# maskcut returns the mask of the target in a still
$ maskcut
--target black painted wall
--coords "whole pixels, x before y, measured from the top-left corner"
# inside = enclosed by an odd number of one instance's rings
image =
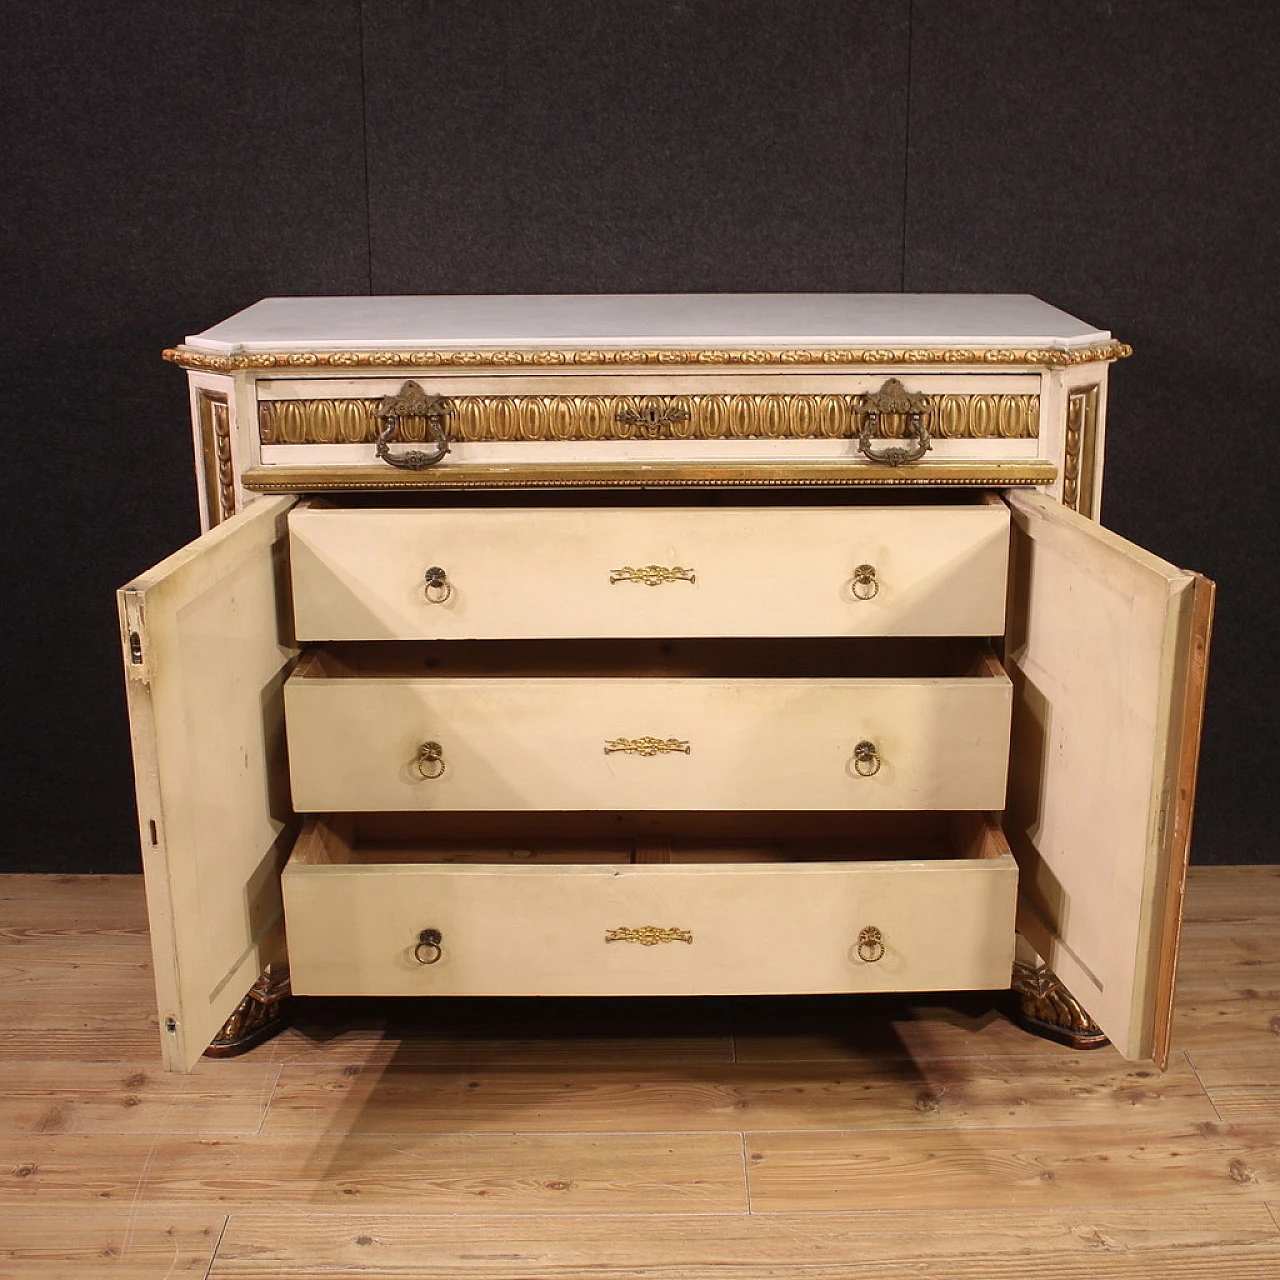
[[[1027,291],[1134,342],[1139,355],[1115,368],[1104,519],[1124,535],[1220,581],[1220,599],[1195,851],[1197,861],[1280,861],[1268,804],[1278,770],[1275,686],[1277,510],[1268,469],[1276,411],[1278,150],[1274,114],[1280,9],[1259,0],[1198,4],[1173,0],[669,0],[507,0],[286,0],[170,6],[147,0],[4,0],[0,131],[9,159],[1,195],[4,378],[0,379],[6,572],[4,779],[0,871],[134,871],[138,865],[112,589],[197,532],[182,374],[158,361],[160,349],[267,294],[780,290]]]

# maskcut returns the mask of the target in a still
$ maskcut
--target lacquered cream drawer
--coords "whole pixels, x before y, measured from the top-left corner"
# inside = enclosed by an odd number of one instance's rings
[[[435,675],[378,665],[381,655],[361,655],[367,665],[344,668],[326,653],[303,663],[286,684],[285,699],[293,804],[298,811],[521,810],[999,809],[1004,806],[1012,685],[993,657],[982,658],[965,673],[927,676],[694,677],[472,676]]]
[[[801,993],[993,988],[1007,986],[1011,969],[1017,870],[1002,838],[990,825],[941,855],[899,860],[652,864],[437,864],[422,850],[353,847],[350,837],[323,821],[307,828],[282,878],[294,992],[311,995],[670,995]]]
[[[572,637],[996,635],[1003,632],[1009,517],[1004,504],[975,502],[969,505],[822,508],[373,510],[305,507],[290,514],[290,552],[296,635],[302,641]]]

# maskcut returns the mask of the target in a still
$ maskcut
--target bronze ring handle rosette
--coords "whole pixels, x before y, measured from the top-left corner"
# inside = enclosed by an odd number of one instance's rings
[[[445,421],[454,411],[452,403],[444,396],[427,394],[417,382],[410,380],[404,384],[398,394],[383,398],[374,415],[386,423],[376,442],[376,457],[394,467],[410,470],[424,470],[440,462],[449,451],[450,446]],[[423,418],[426,422],[428,435],[436,444],[432,451],[412,449],[398,455],[391,452],[390,443],[395,437],[403,418]]]
[[[443,749],[440,743],[433,741],[422,742],[418,749],[413,762],[422,778],[426,780],[435,780],[442,776],[445,771],[445,763],[443,757]]]
[[[866,926],[860,931],[856,947],[856,952],[860,960],[866,963],[875,963],[882,959],[886,953],[886,948],[881,930],[874,926]]]
[[[855,745],[852,761],[855,772],[862,777],[872,777],[880,771],[882,763],[876,744],[869,740],[862,740]]]
[[[919,461],[933,447],[924,418],[932,409],[932,398],[926,394],[908,391],[898,378],[889,378],[878,392],[858,396],[856,410],[866,416],[859,437],[859,451],[874,463],[895,467]],[[915,442],[909,446],[891,445],[876,453],[871,442],[879,431],[881,414],[905,417],[909,433]]]
[[[855,567],[852,574],[851,590],[855,598],[859,600],[870,600],[878,594],[880,588],[876,569],[874,565],[864,563]]]
[[[453,593],[453,589],[445,569],[439,566],[432,566],[426,569],[424,577],[424,592],[426,600],[432,604],[444,604],[450,599]]]
[[[440,930],[432,928],[421,930],[419,939],[413,950],[414,957],[417,962],[424,965],[436,964],[442,957],[442,934]]]

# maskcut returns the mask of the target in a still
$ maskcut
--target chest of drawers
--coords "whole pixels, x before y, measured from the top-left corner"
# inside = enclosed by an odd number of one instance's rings
[[[142,838],[166,1065],[189,1068],[263,972],[286,962],[299,995],[672,995],[982,989],[1016,984],[1036,1017],[1066,1034],[1109,1035],[1129,1057],[1165,1056],[1213,588],[1097,526],[1108,363],[1127,349],[1033,298],[770,297],[268,300],[168,354],[188,368],[205,534],[119,593]]]

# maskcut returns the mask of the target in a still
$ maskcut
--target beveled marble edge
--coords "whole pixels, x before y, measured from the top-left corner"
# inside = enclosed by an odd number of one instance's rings
[[[291,350],[210,354],[185,345],[164,350],[162,358],[183,368],[224,373],[251,370],[382,370],[427,371],[440,368],[512,368],[723,367],[893,367],[1062,368],[1129,357],[1134,348],[1115,339],[1082,347],[1008,348],[1004,347],[890,348],[817,347],[769,349],[657,348],[645,350],[592,348],[440,349],[303,351]]]
[[[448,465],[422,471],[406,471],[374,465],[261,466],[248,468],[243,475],[244,488],[259,493],[301,493],[339,491],[391,490],[713,488],[895,486],[1009,487],[1051,484],[1057,477],[1057,469],[1050,461],[1032,460],[1016,462],[934,462],[896,467],[866,463],[659,463],[479,465]]]

